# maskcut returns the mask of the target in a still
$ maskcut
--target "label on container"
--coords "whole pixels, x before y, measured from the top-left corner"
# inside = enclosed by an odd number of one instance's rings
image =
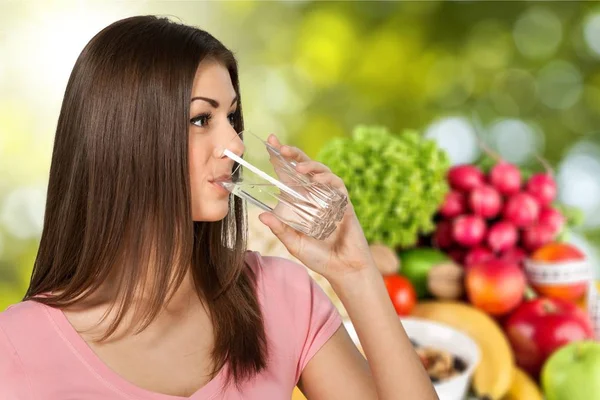
[[[525,270],[529,281],[533,284],[557,285],[581,283],[593,280],[593,272],[590,263],[586,260],[582,260],[563,262],[552,264],[530,260],[525,260]]]
[[[525,260],[525,269],[529,282],[535,285],[561,285],[583,283],[588,282],[587,299],[587,310],[593,325],[596,339],[600,341],[600,297],[594,279],[594,275],[591,264],[586,260],[569,261],[551,264],[529,260]]]

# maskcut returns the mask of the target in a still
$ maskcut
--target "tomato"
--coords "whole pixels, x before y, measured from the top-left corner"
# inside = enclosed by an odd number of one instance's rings
[[[416,303],[417,299],[415,290],[411,282],[405,277],[398,275],[386,275],[384,279],[387,290],[391,300],[398,315],[403,316],[409,315]]]

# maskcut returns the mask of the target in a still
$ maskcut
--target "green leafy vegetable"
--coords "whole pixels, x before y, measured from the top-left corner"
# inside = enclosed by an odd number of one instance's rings
[[[418,132],[408,130],[399,135],[393,135],[384,126],[356,126],[351,138],[336,138],[327,143],[316,158],[331,168],[334,173],[343,179],[347,187],[358,218],[370,243],[382,243],[394,248],[411,246],[417,243],[419,235],[431,233],[436,228],[432,219],[449,189],[446,180],[446,174],[450,164],[447,154],[438,147],[435,142],[423,139]]]

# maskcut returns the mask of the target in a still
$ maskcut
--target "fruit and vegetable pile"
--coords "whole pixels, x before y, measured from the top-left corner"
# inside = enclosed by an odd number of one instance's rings
[[[541,160],[544,172],[530,173],[495,156],[485,169],[480,164],[448,166],[447,156],[431,142],[413,135],[392,135],[383,128],[361,127],[352,139],[341,139],[322,151],[320,159],[345,180],[352,201],[358,203],[357,214],[370,241],[373,258],[383,275],[389,295],[398,314],[428,319],[451,326],[469,335],[479,346],[481,358],[472,378],[472,391],[475,398],[537,400],[544,395],[547,400],[579,400],[600,399],[600,343],[595,340],[594,324],[588,313],[586,299],[590,278],[578,279],[575,270],[587,265],[585,253],[564,241],[565,233],[579,216],[556,202],[557,186],[550,168]],[[410,141],[414,148],[400,147],[390,153],[382,142]],[[371,170],[371,161],[380,167]],[[568,276],[571,267],[575,275]]]

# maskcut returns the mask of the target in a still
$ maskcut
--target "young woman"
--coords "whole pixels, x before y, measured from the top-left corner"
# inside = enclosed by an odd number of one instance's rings
[[[153,16],[140,16],[117,21],[97,34],[82,51],[69,79],[56,132],[50,175],[43,233],[29,289],[23,301],[0,313],[0,400],[63,400],[288,399],[297,384],[309,399],[436,399],[435,392],[395,313],[351,204],[333,236],[318,242],[287,227],[269,213],[259,216],[295,257],[328,280],[344,304],[357,331],[368,360],[368,365],[348,336],[334,307],[300,264],[246,250],[244,204],[212,182],[222,174],[232,173],[233,164],[219,153],[225,144],[234,141],[235,152],[243,153],[243,121],[237,65],[232,53],[207,32]],[[315,180],[328,183],[347,193],[342,181],[324,165],[314,162],[298,149],[282,145],[274,135],[268,140],[286,156],[299,162],[298,171],[316,173]]]

